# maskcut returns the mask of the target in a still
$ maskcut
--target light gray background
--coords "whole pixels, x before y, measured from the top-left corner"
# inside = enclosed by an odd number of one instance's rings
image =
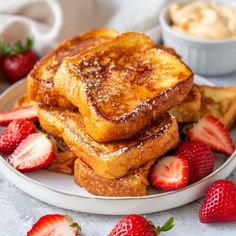
[[[74,212],[65,210],[55,207],[46,204],[33,198],[19,190],[10,183],[0,174],[0,236],[24,236],[38,218],[46,214],[59,213],[70,215],[79,223],[82,228],[82,236],[106,236],[120,218],[122,216],[108,216],[88,214]],[[174,216],[176,225],[172,231],[161,234],[168,236],[174,235],[177,236],[189,235],[194,236],[236,236],[236,223],[201,224],[198,219],[198,213],[202,199],[201,199],[188,205],[160,213],[150,214],[147,216],[156,224],[162,223],[171,216]],[[217,78],[208,78],[212,83],[219,85],[236,85],[236,73],[231,75]],[[236,179],[236,168],[230,178]]]

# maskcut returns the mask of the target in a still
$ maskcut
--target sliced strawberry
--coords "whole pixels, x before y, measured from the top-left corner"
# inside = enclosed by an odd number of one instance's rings
[[[210,115],[206,115],[200,119],[192,128],[188,130],[187,135],[190,139],[191,140],[198,140],[204,143],[209,146],[212,150],[229,156],[233,153],[234,149],[234,145],[229,133],[225,127],[219,120],[214,117]]]
[[[24,120],[14,120],[16,121],[12,121],[5,129],[2,133],[0,137],[0,153],[5,154],[5,155],[10,154],[15,150],[22,140],[26,138],[29,134],[31,134],[35,132],[35,127],[32,122]]]
[[[174,156],[169,156],[161,158],[151,169],[151,170],[149,174],[149,181],[151,185],[159,189],[164,190],[174,190],[182,188],[188,184],[188,163],[186,157],[178,155]]]
[[[53,145],[46,136],[40,133],[33,133],[35,134],[30,134],[27,138],[23,140],[20,144],[15,150],[12,155],[8,158],[11,165],[16,169],[23,172],[25,171],[29,171],[36,170],[43,167],[47,166],[52,160],[54,153],[54,149]]]
[[[0,126],[4,126],[8,125],[11,121],[16,120],[22,119],[30,121],[37,122],[38,121],[38,117],[37,110],[35,107],[31,106],[26,106],[28,107],[16,108],[8,112],[1,113],[0,116]]]
[[[80,228],[78,224],[73,222],[71,218],[70,217],[58,214],[53,214],[49,215],[46,215],[42,217],[36,222],[32,228],[27,234],[27,236],[44,236],[48,235],[57,236],[75,236],[80,235]]]
[[[188,161],[189,171],[189,183],[193,183],[203,178],[211,173],[212,173],[214,167],[215,159],[214,153],[211,150],[207,145],[199,141],[183,141],[178,147],[176,151],[177,156],[178,155],[184,156],[186,157]]]

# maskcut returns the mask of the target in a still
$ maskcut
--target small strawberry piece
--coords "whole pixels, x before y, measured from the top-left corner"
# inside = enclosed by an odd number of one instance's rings
[[[215,157],[214,154],[207,145],[199,141],[183,141],[178,147],[176,151],[176,154],[184,156],[187,158],[189,167],[189,183],[193,183],[201,179],[210,174],[213,170],[215,161]]]
[[[149,174],[149,181],[151,185],[159,189],[164,190],[174,190],[182,188],[188,184],[188,171],[189,173],[187,157],[182,156],[178,155],[176,156],[170,156],[161,158],[151,169],[150,173]]]
[[[200,209],[199,216],[200,221],[203,223],[219,222],[223,222],[236,221],[236,182],[227,180],[219,180],[217,181],[211,185],[207,192],[204,200]]]
[[[38,117],[37,110],[35,107],[31,106],[26,106],[28,107],[16,108],[8,112],[1,113],[0,116],[0,126],[4,126],[8,125],[11,121],[16,120],[22,119],[30,121],[37,122],[38,121]]]
[[[54,149],[53,145],[46,136],[40,133],[33,133],[35,134],[30,134],[27,138],[23,140],[20,144],[15,150],[12,155],[8,157],[9,163],[16,169],[23,172],[28,171],[36,170],[46,166],[51,163],[54,153]]]
[[[32,228],[27,234],[27,236],[42,236],[46,235],[59,236],[76,236],[80,235],[80,228],[78,224],[73,222],[73,221],[70,217],[58,214],[52,214],[50,215],[46,215],[42,217],[36,222]]]
[[[160,234],[160,232],[168,231],[174,227],[174,219],[172,216],[163,226],[159,226],[155,227],[150,221],[143,217],[139,215],[133,214],[131,214],[126,216],[118,222],[111,232],[107,235],[110,236],[142,236],[155,236]]]
[[[0,51],[1,55],[0,62],[0,70],[4,77],[11,83],[13,83],[24,77],[28,75],[29,71],[30,72],[37,60],[37,56],[35,52],[36,51],[32,51],[33,43],[32,39],[28,39],[24,46],[19,40],[15,43],[14,47],[11,47],[10,45],[3,41],[0,44]]]
[[[30,134],[31,134],[35,132],[35,127],[32,122],[24,120],[14,120],[16,121],[12,121],[5,129],[2,133],[0,137],[0,153],[4,154],[5,155],[11,154],[17,147],[21,142],[24,139]]]
[[[187,135],[190,139],[191,140],[198,140],[204,143],[209,146],[212,150],[229,156],[233,153],[234,149],[234,145],[229,133],[225,127],[219,120],[214,117],[210,115],[206,115],[200,119],[196,124],[194,124],[192,128],[188,130]]]

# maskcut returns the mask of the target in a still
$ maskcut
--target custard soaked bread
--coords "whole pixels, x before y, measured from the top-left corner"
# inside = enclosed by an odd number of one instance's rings
[[[77,156],[72,152],[68,150],[66,151],[59,151],[58,153],[54,154],[54,156],[51,163],[46,167],[47,170],[55,172],[60,173],[71,175],[75,174],[74,173],[74,165],[75,161],[77,158]]]
[[[31,100],[30,99],[28,95],[29,94],[25,94],[21,96],[21,98],[20,96],[16,102],[15,101],[14,108],[16,108],[30,106],[37,106],[37,103]]]
[[[197,85],[198,88],[201,94],[201,116],[208,114],[212,115],[219,119],[226,127],[229,130],[233,128],[236,123],[236,87],[218,87],[203,85]]]
[[[41,59],[34,67],[30,74],[28,76],[28,92],[30,99],[48,105],[61,107],[69,109],[78,109],[70,103],[66,98],[62,96],[56,91],[54,86],[53,79],[54,75],[65,57],[75,55],[88,48],[101,43],[108,41],[116,36],[117,36],[118,32],[110,29],[99,29],[90,31],[81,35],[65,41],[49,54]]]
[[[127,175],[123,177],[116,179],[109,179],[102,177],[98,175],[87,165],[83,161],[78,158],[75,162],[74,173],[75,180],[77,184],[85,188],[89,192],[96,195],[107,196],[139,196],[146,195],[147,186],[149,185],[148,182],[147,177],[152,164],[154,163],[154,161],[150,161],[137,169],[138,170],[129,171]]]
[[[178,123],[190,123],[198,121],[200,118],[201,114],[200,110],[201,106],[201,94],[197,86],[195,85],[194,84],[186,99],[180,104],[171,109],[170,112],[176,119]]]
[[[193,79],[193,75],[190,69],[177,57],[161,49],[154,48],[153,43],[148,37],[140,33],[129,32],[120,35],[109,42],[96,46],[73,57],[65,58],[54,78],[55,87],[63,95],[76,106],[77,106],[84,117],[84,124],[87,132],[96,140],[100,142],[129,138],[139,130],[145,127],[158,118],[171,108],[180,103],[186,98],[192,86]]]
[[[123,177],[132,169],[136,169],[147,162],[155,159],[164,154],[169,150],[177,145],[179,137],[176,120],[167,113],[163,115],[160,119],[154,122],[148,127],[131,138],[126,140],[106,143],[99,143],[91,138],[86,132],[84,125],[83,118],[79,113],[59,110],[43,106],[38,109],[39,121],[42,128],[48,132],[56,136],[62,137],[69,148],[75,155],[79,157],[100,176],[111,179]]]

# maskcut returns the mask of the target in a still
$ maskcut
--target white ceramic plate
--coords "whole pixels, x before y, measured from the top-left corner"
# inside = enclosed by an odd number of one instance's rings
[[[159,192],[155,190],[149,190],[148,196],[136,197],[111,197],[95,196],[87,192],[74,183],[73,177],[44,170],[35,171],[31,173],[23,174],[17,171],[8,164],[4,159],[0,157],[0,171],[6,178],[21,190],[38,199],[45,202],[62,208],[83,212],[99,214],[116,215],[135,213],[143,214],[166,210],[186,204],[195,200],[203,196],[210,184],[218,179],[228,177],[235,167],[236,165],[236,152],[234,152],[232,156],[228,158],[218,155],[215,171],[200,181],[184,188],[180,190],[168,192]],[[12,86],[0,96],[0,112],[9,110],[17,98],[26,92],[26,81],[24,80]],[[197,76],[196,75],[195,81],[200,84],[211,84],[206,80]],[[236,142],[236,130],[231,134]]]

